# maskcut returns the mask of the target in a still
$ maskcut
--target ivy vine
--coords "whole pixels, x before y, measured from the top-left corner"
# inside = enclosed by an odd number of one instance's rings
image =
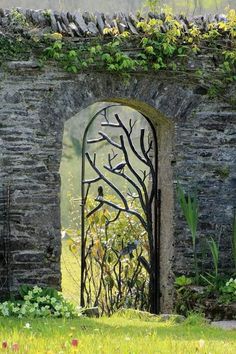
[[[187,31],[182,22],[175,17],[171,12],[165,14],[164,19],[143,19],[136,24],[140,31],[140,35],[133,35],[127,31],[120,34],[113,28],[105,28],[102,36],[86,41],[75,43],[65,38],[59,33],[47,34],[42,38],[32,38],[27,40],[21,36],[9,38],[5,37],[0,37],[0,46],[1,62],[11,59],[31,57],[32,51],[36,57],[43,64],[51,61],[56,62],[67,71],[75,74],[83,71],[106,71],[119,74],[126,78],[136,72],[155,72],[166,71],[175,75],[186,75],[198,81],[207,88],[209,94],[212,98],[222,91],[228,83],[236,81],[236,10],[230,10],[222,21],[209,24],[207,29],[202,30],[193,22]],[[204,67],[200,58],[205,55],[210,59],[210,63]],[[199,65],[195,66],[196,61]]]

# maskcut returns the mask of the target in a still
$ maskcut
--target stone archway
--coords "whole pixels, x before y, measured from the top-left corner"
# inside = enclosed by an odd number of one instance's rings
[[[80,86],[80,78],[74,81],[75,88],[71,92],[72,86],[69,84],[68,92],[61,96],[61,87],[59,91],[60,93],[59,102],[63,99],[68,100],[68,104],[57,104],[56,111],[63,108],[64,112],[61,115],[61,119],[56,121],[52,119],[53,124],[60,124],[61,126],[59,134],[62,134],[62,124],[66,116],[70,118],[73,114],[78,112],[82,108],[87,106],[91,103],[101,101],[122,103],[148,116],[156,128],[159,144],[159,179],[158,184],[162,191],[161,240],[161,305],[162,311],[170,311],[172,307],[173,285],[173,263],[172,263],[174,251],[173,224],[174,220],[173,181],[171,164],[172,152],[172,148],[174,133],[173,124],[170,119],[164,117],[157,109],[150,105],[150,101],[155,99],[153,94],[151,99],[147,91],[145,94],[149,97],[145,102],[141,100],[144,98],[141,91],[139,98],[133,89],[132,84],[126,87],[128,97],[114,97],[124,89],[124,85],[121,79],[117,82],[110,81],[110,84],[105,81],[106,89],[102,90],[103,94],[99,93],[96,86],[92,80],[88,85],[82,93],[81,97],[76,98],[75,87]],[[50,99],[50,102],[56,102],[54,93]],[[135,84],[136,90],[139,86],[138,81],[136,78]],[[114,94],[109,85],[113,85]],[[52,106],[50,103],[50,111]],[[140,86],[143,87],[141,82]]]
[[[188,232],[179,215],[174,200],[174,184],[177,178],[184,181],[201,182],[201,198],[202,208],[208,210],[200,227],[205,232],[212,231],[212,221],[218,219],[224,224],[227,235],[225,242],[229,241],[230,229],[230,213],[222,217],[222,210],[227,194],[227,203],[232,206],[235,196],[230,191],[230,179],[223,184],[216,176],[211,193],[211,210],[205,195],[209,192],[208,169],[205,162],[208,156],[207,151],[212,148],[212,135],[217,153],[213,159],[213,169],[220,160],[233,161],[234,147],[230,142],[230,130],[234,125],[234,110],[223,103],[210,101],[200,90],[196,90],[196,85],[185,80],[173,83],[166,74],[152,75],[132,75],[128,86],[120,77],[107,74],[95,73],[72,75],[65,73],[54,67],[46,67],[40,71],[34,68],[13,70],[4,77],[0,94],[4,110],[0,112],[1,123],[7,130],[7,134],[2,134],[1,157],[1,178],[12,185],[11,204],[11,247],[9,261],[10,289],[13,293],[22,283],[46,285],[60,287],[60,185],[59,168],[61,157],[64,122],[86,107],[97,101],[106,101],[121,102],[148,116],[157,128],[159,147],[159,185],[162,191],[161,239],[162,269],[161,273],[162,311],[171,311],[173,304],[173,274],[189,273],[191,266],[191,250],[189,246]],[[213,118],[220,121],[219,129],[230,127],[226,132],[227,141],[220,145],[221,133],[213,123]],[[227,144],[227,154],[223,144]]]

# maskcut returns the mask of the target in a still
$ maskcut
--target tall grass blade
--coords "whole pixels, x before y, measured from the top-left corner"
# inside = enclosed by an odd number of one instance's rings
[[[214,267],[215,273],[215,278],[219,277],[218,276],[218,272],[219,258],[219,243],[216,243],[214,239],[212,237],[210,241],[209,240],[209,245],[213,260]]]
[[[194,259],[194,265],[196,277],[196,280],[198,283],[199,277],[198,262],[196,250],[197,224],[198,226],[198,206],[197,197],[195,193],[192,197],[189,192],[187,196],[186,196],[183,189],[178,182],[177,187],[177,191],[178,197],[182,211],[187,223],[191,233],[192,239],[192,243]]]

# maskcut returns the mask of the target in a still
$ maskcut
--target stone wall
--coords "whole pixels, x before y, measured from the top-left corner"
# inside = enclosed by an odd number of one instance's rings
[[[92,103],[99,101],[108,101],[121,102],[145,114],[151,119],[157,130],[159,146],[159,187],[162,191],[161,236],[161,269],[162,311],[168,311],[172,309],[173,283],[174,274],[190,273],[192,265],[191,237],[179,209],[174,193],[177,179],[192,190],[197,189],[200,207],[199,236],[204,237],[221,233],[221,269],[228,270],[232,267],[230,241],[233,210],[236,204],[236,109],[222,98],[210,99],[202,88],[187,79],[180,79],[164,74],[132,74],[128,85],[118,76],[102,73],[68,74],[53,66],[41,69],[34,63],[9,63],[9,70],[0,72],[0,182],[11,184],[11,232],[9,261],[10,275],[10,291],[14,292],[20,284],[26,283],[60,287],[60,183],[59,168],[62,150],[62,141],[64,122]],[[227,95],[235,95],[235,89],[229,89]],[[206,262],[206,267],[211,267],[210,256]]]

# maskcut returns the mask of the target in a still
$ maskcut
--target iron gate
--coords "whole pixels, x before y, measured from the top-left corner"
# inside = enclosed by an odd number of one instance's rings
[[[109,105],[99,111],[95,114],[85,130],[82,147],[82,171],[81,194],[82,199],[81,228],[81,306],[99,306],[102,311],[109,314],[122,307],[131,307],[156,313],[160,312],[160,278],[159,274],[160,214],[160,195],[157,184],[157,164],[158,160],[157,141],[155,129],[147,117],[124,119],[117,113],[123,105]]]
[[[10,236],[10,186],[1,186],[0,189],[0,299],[8,298],[9,294],[9,258]]]

